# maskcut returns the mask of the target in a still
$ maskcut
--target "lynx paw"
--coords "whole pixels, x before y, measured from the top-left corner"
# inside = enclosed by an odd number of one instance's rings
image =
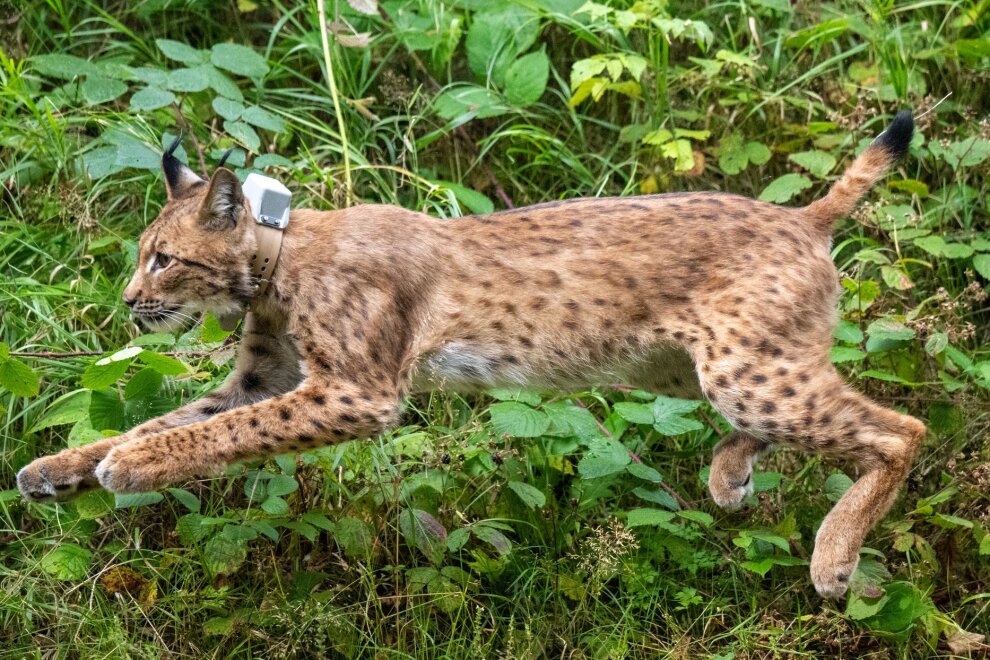
[[[736,511],[741,507],[745,498],[753,494],[752,470],[743,478],[721,472],[717,472],[713,464],[709,479],[709,488],[712,498],[719,507],[727,511]]]
[[[20,470],[16,477],[18,488],[25,500],[37,502],[55,502],[67,500],[98,485],[93,471],[98,459],[93,458],[79,450],[70,449],[51,456],[39,458]]]
[[[95,475],[101,485],[108,491],[114,493],[128,493],[147,492],[156,490],[165,484],[154,464],[134,458],[129,452],[113,450],[95,467]]]
[[[858,552],[848,552],[841,549],[842,543],[837,547],[826,548],[821,544],[816,542],[815,550],[812,557],[810,570],[813,583],[817,592],[823,597],[837,599],[844,596],[849,587],[850,581],[859,563],[859,557]]]

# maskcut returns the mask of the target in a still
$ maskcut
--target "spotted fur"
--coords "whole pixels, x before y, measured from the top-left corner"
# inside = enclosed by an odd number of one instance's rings
[[[19,487],[29,499],[61,499],[96,483],[114,492],[144,491],[221,469],[230,462],[301,450],[381,432],[397,423],[400,401],[411,391],[435,388],[467,389],[519,385],[566,388],[626,381],[656,392],[706,398],[738,430],[716,446],[710,481],[711,494],[721,507],[736,508],[751,489],[752,464],[761,450],[780,443],[856,464],[862,474],[821,523],[811,564],[813,583],[824,596],[844,594],[865,535],[889,508],[926,432],[921,421],[878,406],[846,385],[828,360],[837,299],[837,274],[830,258],[830,228],[906,149],[912,133],[908,112],[853,163],[825,197],[804,208],[786,208],[730,194],[684,193],[612,199],[574,199],[482,216],[443,220],[390,206],[364,206],[329,212],[294,211],[269,289],[254,305],[254,322],[244,330],[236,371],[217,392],[119,436],[37,460],[19,473]],[[244,309],[255,289],[247,267],[255,246],[251,220],[235,176],[221,168],[207,184],[165,155],[169,201],[140,240],[139,266],[124,295],[140,321],[155,329],[171,327],[193,312]]]

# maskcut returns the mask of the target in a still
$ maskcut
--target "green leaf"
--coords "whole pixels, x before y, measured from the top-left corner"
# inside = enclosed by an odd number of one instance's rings
[[[641,463],[631,462],[626,467],[626,471],[633,476],[651,483],[658,484],[662,482],[662,476],[656,469]]]
[[[372,548],[374,538],[371,530],[366,522],[354,518],[346,517],[336,521],[333,537],[346,556],[353,559],[365,558]]]
[[[204,517],[196,513],[189,513],[177,519],[175,531],[180,541],[184,546],[191,546],[206,538],[209,535],[211,527],[203,524]]]
[[[433,563],[439,563],[446,551],[446,544],[447,532],[443,525],[427,512],[420,509],[405,509],[399,513],[398,525],[407,542],[417,548]]]
[[[34,433],[49,427],[74,423],[88,418],[91,399],[91,392],[87,390],[76,390],[60,397],[51,404],[28,431]]]
[[[251,106],[244,110],[241,119],[260,128],[277,133],[285,131],[285,124],[282,118],[272,113],[257,106]]]
[[[215,66],[241,76],[252,78],[259,78],[269,73],[269,67],[265,58],[250,48],[239,44],[224,43],[213,46],[210,60]]]
[[[283,475],[273,475],[267,482],[267,492],[269,495],[280,496],[286,495],[296,491],[300,487],[298,482],[294,477]]]
[[[654,424],[653,404],[649,404],[630,402],[619,402],[613,405],[614,411],[627,421],[637,424]]]
[[[453,182],[438,180],[434,183],[452,192],[459,206],[466,207],[471,213],[482,215],[494,212],[494,206],[491,200],[485,195],[465,186]]]
[[[473,533],[481,540],[491,545],[501,555],[508,555],[511,551],[511,542],[502,532],[489,524],[482,523],[472,527]]]
[[[947,243],[942,236],[935,235],[916,238],[914,244],[927,252],[936,256],[954,259],[963,258],[967,258],[973,255],[975,251],[971,246],[959,243]]]
[[[873,322],[868,326],[866,331],[868,336],[872,339],[881,340],[894,340],[899,341],[912,339],[915,335],[915,331],[899,321],[889,318],[881,318]]]
[[[504,88],[505,97],[512,104],[518,107],[526,107],[538,101],[543,94],[548,80],[549,72],[549,60],[545,52],[541,50],[521,57],[511,64],[506,72]]]
[[[781,204],[787,202],[800,192],[812,186],[811,180],[805,175],[794,173],[790,173],[779,177],[768,185],[759,196],[759,200]]]
[[[201,506],[199,498],[192,493],[184,489],[172,487],[167,489],[169,493],[192,513],[199,513]]]
[[[482,118],[498,116],[506,113],[510,109],[494,91],[475,85],[459,85],[446,90],[435,99],[434,108],[439,116],[448,120],[456,120],[460,123],[473,117]]]
[[[626,447],[613,438],[603,438],[595,441],[579,462],[578,469],[583,478],[590,479],[609,475],[624,471],[626,465],[630,463],[631,459]]]
[[[670,510],[675,511],[681,508],[676,498],[664,489],[651,490],[641,487],[633,489],[633,494],[640,498],[653,503],[658,504]]]
[[[287,515],[290,510],[288,503],[282,498],[278,496],[270,496],[263,501],[261,505],[262,510],[272,515],[281,516]]]
[[[203,550],[203,564],[209,573],[221,575],[232,573],[238,569],[248,556],[245,542],[232,540],[221,534],[215,536],[207,542]]]
[[[638,508],[627,512],[626,527],[652,526],[659,525],[671,522],[675,518],[675,514],[670,511],[648,508]]]
[[[594,415],[587,409],[565,401],[558,401],[544,405],[543,412],[550,418],[550,428],[545,434],[576,438],[587,441],[601,436],[602,432]]]
[[[937,355],[943,352],[948,346],[949,341],[948,334],[944,332],[933,332],[925,343],[925,351],[930,355]]]
[[[163,377],[160,373],[148,367],[146,367],[132,376],[125,387],[124,394],[126,400],[147,399],[158,393],[162,385]]]
[[[231,78],[213,66],[207,66],[206,71],[210,87],[223,97],[235,101],[239,103],[243,103],[244,99],[243,95],[238,86]]]
[[[853,484],[853,480],[843,473],[836,472],[832,474],[826,479],[825,486],[825,492],[826,496],[829,500],[834,502],[838,501]]]
[[[246,109],[242,103],[219,96],[214,98],[211,105],[216,113],[224,119],[233,121],[239,119]]]
[[[807,170],[817,177],[822,178],[826,177],[836,164],[836,159],[830,154],[823,151],[816,150],[796,153],[790,155],[789,159]]]
[[[104,358],[88,366],[81,377],[81,384],[88,389],[97,390],[102,390],[116,383],[126,372],[131,363],[131,359],[110,360]]]
[[[82,494],[73,501],[77,514],[83,519],[94,520],[102,517],[114,509],[114,499],[112,494],[104,490],[95,490]]]
[[[974,256],[972,262],[973,268],[985,279],[990,280],[990,254],[981,254]]]
[[[86,577],[94,554],[87,549],[73,543],[62,543],[51,552],[44,556],[39,562],[39,566],[43,572],[59,580],[68,581],[80,581]]]
[[[89,61],[73,55],[58,53],[31,56],[30,61],[34,70],[43,75],[67,80],[71,80],[79,76],[99,75],[101,69]]]
[[[175,358],[145,349],[136,357],[142,362],[149,367],[162,374],[175,376],[184,374],[188,372],[187,366]]]
[[[192,68],[186,68],[174,70],[169,73],[167,85],[168,89],[178,92],[187,93],[201,92],[209,87],[209,79],[208,70],[203,66]]]
[[[122,431],[125,424],[124,406],[116,389],[104,389],[92,391],[89,412],[90,422],[94,429],[101,430],[111,430]]]
[[[758,493],[768,491],[778,487],[782,479],[782,474],[775,472],[754,472],[752,476],[753,492]]]
[[[764,164],[769,161],[772,155],[770,148],[763,144],[758,142],[748,142],[745,146],[746,155],[751,163],[758,165]]]
[[[714,521],[713,517],[709,514],[698,510],[680,510],[675,514],[681,518],[695,522],[706,527],[710,526]]]
[[[517,437],[538,437],[546,432],[551,420],[543,413],[518,402],[502,402],[490,406],[489,411],[493,427],[497,433]]]
[[[669,436],[679,435],[688,432],[704,428],[702,424],[696,420],[681,416],[696,409],[701,405],[700,401],[687,400],[658,396],[653,405],[654,429],[663,434]]]
[[[263,169],[269,167],[274,167],[289,168],[293,167],[293,162],[286,157],[276,154],[262,154],[255,158],[252,166],[258,169]]]
[[[836,364],[845,362],[860,361],[866,358],[866,353],[858,348],[839,346],[834,346],[830,352],[830,358],[831,362]]]
[[[191,47],[184,43],[172,40],[164,39],[156,39],[155,44],[163,54],[170,59],[189,65],[196,64],[201,64],[205,62],[205,56],[203,52],[197,49]]]
[[[255,130],[248,124],[242,120],[232,121],[224,121],[224,130],[240,143],[250,152],[258,152],[260,149],[261,142],[259,137]]]
[[[540,508],[544,506],[546,501],[546,497],[544,493],[533,486],[523,482],[517,481],[509,481],[508,486],[522,501],[528,508]]]
[[[24,397],[33,397],[39,393],[40,383],[40,376],[24,362],[16,358],[8,357],[0,361],[0,386],[17,396]]]
[[[176,97],[172,92],[154,87],[146,87],[132,94],[130,101],[130,109],[133,111],[152,111],[169,105],[176,101]]]
[[[80,89],[82,96],[89,105],[99,105],[113,100],[124,94],[128,91],[128,87],[126,83],[118,80],[96,76],[88,76],[81,85]]]
[[[161,502],[164,498],[163,494],[159,492],[143,492],[145,493],[115,494],[115,504],[117,509],[130,508],[135,508],[153,505]]]

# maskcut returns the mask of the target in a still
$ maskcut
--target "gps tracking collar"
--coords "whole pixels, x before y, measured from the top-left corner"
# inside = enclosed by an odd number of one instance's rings
[[[288,226],[291,204],[291,193],[282,183],[275,179],[251,172],[242,185],[243,194],[248,203],[255,222],[254,226],[257,248],[251,260],[251,271],[259,283],[251,304],[265,293],[270,283],[272,273],[276,267],[281,247],[284,229]],[[236,313],[221,316],[219,320],[221,327],[228,331],[234,330],[241,315]],[[248,315],[249,321],[251,314],[249,310]]]

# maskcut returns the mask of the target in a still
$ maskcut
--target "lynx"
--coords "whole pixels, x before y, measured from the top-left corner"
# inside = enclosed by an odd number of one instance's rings
[[[120,435],[35,460],[18,473],[18,487],[28,500],[57,502],[96,485],[116,493],[146,491],[220,470],[229,464],[379,434],[396,424],[404,395],[433,388],[461,390],[508,386],[564,389],[623,382],[657,393],[706,399],[736,429],[715,447],[709,487],[717,505],[735,509],[752,490],[752,468],[759,453],[776,443],[854,463],[861,476],[820,523],[810,569],[815,588],[827,598],[845,594],[865,536],[890,507],[927,431],[921,421],[877,405],[849,387],[828,360],[837,303],[837,273],[830,256],[831,229],[907,150],[914,130],[911,112],[903,111],[822,197],[804,208],[787,208],[731,194],[703,192],[559,201],[486,215],[443,220],[392,206],[368,205],[332,211],[294,210],[263,295],[249,265],[256,250],[255,223],[236,175],[221,166],[206,182],[167,151],[162,158],[168,201],[140,238],[138,266],[122,297],[139,323],[153,330],[175,329],[194,313],[252,311],[243,329],[236,368],[224,385],[209,395]]]

